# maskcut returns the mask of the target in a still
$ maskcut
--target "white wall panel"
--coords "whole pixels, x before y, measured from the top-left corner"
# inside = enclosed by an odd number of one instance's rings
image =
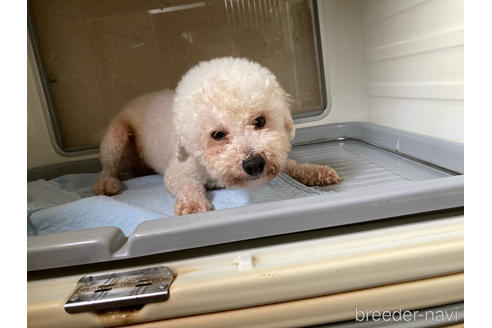
[[[362,0],[365,31],[365,43],[367,78],[367,105],[368,121],[375,123],[460,142],[463,142],[464,74],[464,41],[463,0]]]
[[[463,25],[463,0],[432,0],[422,1],[400,0],[381,1],[379,0],[363,0],[367,35],[366,36],[369,47],[385,46],[391,44],[422,37],[436,32],[443,31]],[[381,12],[388,6],[394,7],[399,6],[404,10],[387,11],[385,15],[379,15],[376,20],[372,17],[366,17],[373,12],[369,9],[374,6],[379,7]]]
[[[417,132],[422,134],[434,136],[448,140],[458,142],[463,142],[463,101],[434,100],[411,98],[387,97],[369,97],[368,106],[370,109],[370,119],[374,123]]]
[[[436,50],[424,53],[410,55],[402,57],[388,59],[383,61],[368,63],[368,74],[369,84],[376,83],[428,83],[432,82],[436,83],[459,82],[463,82],[463,46],[454,48],[450,48],[443,50]]]

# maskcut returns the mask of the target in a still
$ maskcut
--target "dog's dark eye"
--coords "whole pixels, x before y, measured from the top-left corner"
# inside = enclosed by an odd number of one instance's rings
[[[256,128],[260,129],[265,126],[266,121],[264,117],[259,117],[255,119],[254,124]]]
[[[222,131],[213,131],[211,135],[213,139],[218,140],[220,140],[224,138],[226,134]]]

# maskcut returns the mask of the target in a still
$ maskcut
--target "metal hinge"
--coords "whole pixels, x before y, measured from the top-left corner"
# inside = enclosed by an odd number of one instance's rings
[[[71,313],[100,310],[105,310],[120,307],[140,305],[167,300],[169,296],[169,287],[173,281],[173,274],[166,266],[159,266],[144,269],[92,275],[88,275],[81,278],[78,283],[76,291],[66,303],[64,307],[66,312]]]

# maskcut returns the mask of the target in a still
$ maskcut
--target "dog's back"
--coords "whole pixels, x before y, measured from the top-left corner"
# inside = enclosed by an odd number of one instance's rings
[[[131,100],[118,115],[113,118],[109,125],[100,145],[101,162],[103,167],[99,180],[93,186],[94,193],[110,195],[117,193],[121,188],[119,181],[115,177],[123,178],[148,174],[153,171],[163,174],[174,151],[175,138],[172,120],[172,105],[174,92],[169,89],[143,95]]]

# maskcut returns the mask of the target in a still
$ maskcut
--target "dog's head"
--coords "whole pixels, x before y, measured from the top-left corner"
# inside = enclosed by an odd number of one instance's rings
[[[254,187],[264,184],[279,174],[285,164],[290,147],[290,143],[295,133],[295,127],[290,112],[290,97],[281,87],[275,77],[268,69],[248,60],[228,57],[200,63],[185,74],[178,85],[174,101],[173,114],[174,124],[178,138],[178,158],[183,161],[189,156],[194,158],[207,169],[209,174],[225,187]]]

